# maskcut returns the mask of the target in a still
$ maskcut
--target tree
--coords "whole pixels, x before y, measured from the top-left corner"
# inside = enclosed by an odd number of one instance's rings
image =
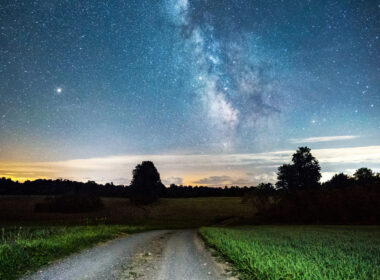
[[[144,205],[152,203],[158,200],[160,192],[164,186],[161,182],[159,173],[154,165],[151,161],[143,161],[142,163],[137,165],[133,171],[133,178],[131,184],[131,194],[130,198],[133,203],[136,204]]]
[[[319,187],[319,181],[321,177],[319,162],[316,159],[311,153],[309,147],[299,147],[297,151],[293,155],[292,160],[293,164],[285,164],[279,167],[277,175],[278,181],[275,185],[279,188],[286,189],[314,189]]]
[[[338,173],[340,174],[335,174],[330,180],[324,183],[324,186],[328,188],[344,188],[351,185],[352,181],[352,178],[351,178],[347,175],[343,173]]]
[[[260,183],[257,187],[257,189],[258,193],[262,194],[267,195],[274,193],[276,189],[275,188],[272,183]]]
[[[294,165],[290,164],[284,164],[278,168],[277,177],[276,187],[279,189],[286,189],[284,190],[292,189],[296,185],[296,181],[295,174],[296,174],[295,170]]]
[[[361,167],[363,168],[360,168],[354,173],[354,177],[358,182],[363,184],[372,183],[374,180],[376,176],[375,175],[371,169],[365,167]]]
[[[321,177],[320,169],[321,170],[319,163],[316,159],[311,153],[310,148],[306,147],[300,147],[293,156],[292,160],[294,164],[295,172],[296,170],[297,187],[301,189],[313,189],[319,187],[319,181]]]

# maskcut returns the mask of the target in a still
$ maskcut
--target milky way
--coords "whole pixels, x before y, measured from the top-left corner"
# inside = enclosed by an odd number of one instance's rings
[[[268,121],[276,118],[281,111],[281,97],[278,93],[274,79],[269,72],[270,63],[263,58],[259,58],[259,54],[249,51],[249,47],[257,42],[255,38],[245,31],[238,31],[227,26],[223,26],[222,34],[216,29],[214,21],[215,17],[208,10],[204,10],[199,4],[192,7],[189,1],[167,1],[169,13],[173,18],[174,23],[178,25],[184,37],[186,50],[193,53],[194,69],[194,83],[197,87],[196,91],[204,107],[204,111],[210,120],[210,128],[215,138],[220,140],[220,146],[226,150],[231,149],[240,136],[253,139],[251,132],[256,132],[255,127],[263,127],[268,128]],[[226,6],[226,13],[229,13],[230,6]]]
[[[380,1],[208,1],[202,0],[118,1],[14,1],[0,2],[0,162],[29,162],[59,161],[88,158],[104,158],[121,155],[211,155],[260,153],[295,150],[299,145],[308,144],[312,149],[369,147],[380,144]],[[273,166],[254,171],[254,165],[242,168],[230,167],[244,177],[244,182],[253,182],[250,170],[273,176]],[[350,170],[367,163],[364,161],[326,168],[326,172]],[[221,170],[211,170],[207,176],[226,179],[232,175],[221,174]],[[0,170],[2,174],[11,176],[16,171]],[[199,171],[197,182],[206,176]],[[222,170],[228,170],[228,163]]]

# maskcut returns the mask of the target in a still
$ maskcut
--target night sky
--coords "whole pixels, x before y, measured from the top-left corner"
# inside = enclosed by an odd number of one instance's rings
[[[281,164],[288,161],[298,146],[307,145],[321,162],[324,180],[336,172],[351,174],[357,167],[366,166],[380,172],[380,1],[337,1],[244,1],[230,0],[95,1],[33,1],[1,0],[0,9],[0,175],[20,180],[40,178],[64,178],[85,181],[129,183],[133,166],[141,160],[154,160],[165,183],[217,185],[248,185],[275,180],[275,170]]]

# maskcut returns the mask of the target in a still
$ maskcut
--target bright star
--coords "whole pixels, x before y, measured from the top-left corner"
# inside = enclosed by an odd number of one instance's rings
[[[62,88],[57,88],[56,91],[58,94],[62,92]]]

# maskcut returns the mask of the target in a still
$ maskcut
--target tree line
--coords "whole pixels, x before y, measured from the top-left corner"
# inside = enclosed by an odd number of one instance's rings
[[[100,197],[128,197],[135,205],[143,205],[156,202],[161,197],[174,197],[238,196],[242,197],[242,203],[251,203],[255,214],[252,222],[257,223],[307,223],[342,224],[352,223],[359,224],[380,224],[380,175],[367,168],[360,168],[351,176],[341,173],[334,175],[328,182],[320,183],[321,175],[321,170],[318,160],[311,154],[311,150],[307,147],[301,147],[292,155],[292,162],[282,165],[277,169],[277,183],[262,183],[257,186],[245,187],[216,188],[203,186],[178,186],[174,184],[167,188],[162,184],[159,172],[151,161],[145,161],[137,165],[133,171],[133,178],[129,186],[117,185],[110,183],[104,185],[91,181],[85,183],[66,180],[38,180],[21,183],[4,178],[0,179],[0,195],[46,195],[46,200],[34,206],[36,211],[49,212],[80,212],[91,211],[104,207]]]
[[[242,202],[251,203],[256,210],[255,223],[272,223],[329,224],[380,224],[380,173],[375,173],[369,168],[360,168],[351,176],[342,173],[336,174],[326,182],[320,184],[321,173],[318,161],[311,153],[309,147],[300,147],[292,157],[292,163],[283,165],[278,168],[276,184],[266,183],[259,184],[253,191],[245,194]]]
[[[114,185],[113,183],[99,184],[93,181],[81,182],[59,179],[55,180],[47,179],[39,179],[32,181],[26,181],[22,183],[4,177],[0,179],[0,195],[48,195],[52,196],[56,195],[77,194],[89,195],[105,197],[130,197],[132,192],[131,186],[119,185]],[[175,198],[201,197],[216,196],[241,196],[248,191],[253,189],[255,187],[237,187],[239,186],[225,187],[187,186],[172,184],[168,187],[163,186],[165,185],[160,185],[160,190],[158,193],[160,197]]]
[[[306,147],[299,147],[292,157],[292,163],[288,164],[284,164],[279,167],[277,173],[277,181],[275,184],[269,183],[261,183],[253,190],[257,192],[268,193],[282,192],[303,191],[311,190],[310,191],[334,189],[342,189],[351,187],[357,185],[364,186],[380,184],[380,173],[374,173],[371,169],[364,167],[357,169],[352,176],[342,173],[335,174],[331,179],[323,183],[320,183],[321,175],[321,168],[317,159],[312,154],[310,148]]]
[[[149,203],[154,201],[161,197],[177,198],[184,197],[231,196],[242,196],[247,193],[270,194],[295,191],[310,190],[341,189],[356,185],[366,186],[369,185],[380,184],[380,175],[367,168],[360,168],[351,176],[341,173],[335,175],[328,181],[322,184],[320,183],[321,175],[321,168],[317,159],[311,154],[311,150],[307,147],[299,147],[292,157],[292,163],[283,165],[278,168],[276,183],[261,183],[257,186],[243,187],[236,186],[228,187],[186,186],[171,184],[168,188],[162,184],[159,173],[153,163],[149,161],[145,161],[137,165],[133,171],[133,177],[130,186],[120,185],[114,185],[113,183],[99,184],[93,181],[81,182],[60,179],[54,180],[39,179],[34,181],[26,181],[22,183],[5,178],[0,178],[0,195],[49,195],[82,194],[107,197],[130,197],[137,203]]]

